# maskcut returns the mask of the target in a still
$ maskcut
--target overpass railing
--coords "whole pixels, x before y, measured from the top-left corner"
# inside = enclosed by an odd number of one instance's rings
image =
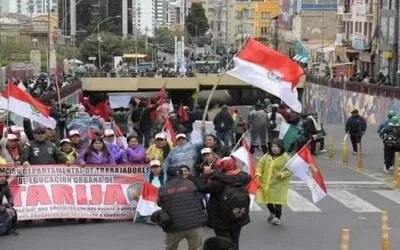
[[[329,87],[341,89],[349,91],[367,94],[377,96],[400,99],[400,87],[394,87],[385,85],[375,84],[370,84],[359,82],[347,81],[332,79],[321,77],[311,75],[307,75],[307,81],[312,83]]]
[[[79,79],[75,79],[72,84],[69,85],[64,87],[60,88],[60,99],[63,99],[68,96],[81,89],[82,87],[82,81]],[[49,104],[51,99],[58,100],[58,96],[57,92],[53,92],[44,95],[40,97],[40,100],[42,103]]]

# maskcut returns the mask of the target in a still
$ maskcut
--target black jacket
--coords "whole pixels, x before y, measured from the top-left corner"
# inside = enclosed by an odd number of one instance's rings
[[[14,200],[10,190],[7,182],[4,184],[0,185],[0,213],[5,212],[6,208],[6,207],[2,205],[3,197],[5,196],[8,202],[8,205],[11,207],[15,206],[14,205]]]
[[[167,183],[159,188],[158,204],[162,209],[168,213],[172,222],[168,227],[162,229],[166,232],[177,232],[190,229],[201,227],[206,224],[207,218],[200,202],[196,187],[192,181],[182,179],[177,177],[167,181]]]
[[[345,128],[346,133],[354,134],[359,135],[361,135],[366,132],[367,126],[365,119],[358,115],[356,116],[352,116],[347,120]]]
[[[62,164],[66,164],[67,160],[55,145],[55,144],[47,140],[42,142],[40,142],[35,140],[28,144],[23,148],[21,156],[21,161],[22,163],[26,161],[33,165],[45,165]]]
[[[215,130],[219,132],[226,132],[232,130],[233,123],[233,119],[231,115],[230,115],[228,111],[220,111],[215,117],[213,123],[215,127]]]
[[[227,223],[221,219],[221,215],[220,202],[222,193],[224,189],[225,185],[231,185],[235,183],[243,183],[243,185],[247,185],[250,181],[250,177],[246,172],[241,172],[236,175],[227,175],[221,172],[217,172],[209,178],[210,181],[206,184],[198,187],[198,191],[205,193],[210,193],[210,197],[209,201],[207,205],[207,209],[208,219],[207,226],[216,229],[223,230],[227,230],[246,225],[251,221],[249,216],[244,217],[241,223],[231,224]]]

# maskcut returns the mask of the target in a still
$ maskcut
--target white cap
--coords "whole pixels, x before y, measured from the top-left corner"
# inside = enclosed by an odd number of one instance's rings
[[[159,133],[155,135],[155,139],[158,140],[156,139],[161,139],[166,140],[166,134],[164,133]]]
[[[212,153],[213,152],[211,148],[203,148],[201,151],[201,155],[209,153]]]
[[[150,167],[155,166],[161,166],[161,162],[158,160],[153,160],[151,161],[150,162]]]
[[[110,136],[115,135],[114,131],[111,129],[106,129],[104,132],[104,136]]]
[[[181,133],[177,135],[176,138],[176,139],[183,138],[187,139],[187,136],[185,134]]]
[[[20,127],[16,126],[12,126],[10,127],[12,132],[14,133],[18,133],[22,131]]]
[[[70,139],[66,138],[65,138],[60,141],[60,145],[65,142],[70,143],[71,143]]]
[[[69,132],[69,136],[78,135],[80,135],[80,132],[77,130],[72,130],[70,131]]]
[[[16,135],[14,134],[8,134],[7,136],[7,140],[17,140],[18,139]]]

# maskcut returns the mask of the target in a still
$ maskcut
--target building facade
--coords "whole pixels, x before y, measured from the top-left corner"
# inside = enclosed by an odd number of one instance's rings
[[[274,38],[273,35],[273,20],[280,15],[280,1],[268,0],[270,1],[259,2],[261,1],[237,1],[235,5],[235,22],[236,26],[235,31],[235,39],[236,47],[243,43],[243,39],[247,36],[251,36],[259,40],[263,41],[267,43],[271,43]]]
[[[157,27],[170,27],[170,23],[169,21],[170,17],[169,10],[169,4],[167,0],[153,0],[153,18],[154,26]]]
[[[342,61],[349,61],[353,63],[354,67],[353,72],[357,73],[373,75],[374,73],[375,62],[374,41],[377,24],[378,8],[373,4],[378,2],[375,0],[356,0],[341,0],[339,4],[338,13],[338,19],[336,45],[340,48],[336,49],[342,53],[338,54],[338,59],[337,63],[342,63]]]

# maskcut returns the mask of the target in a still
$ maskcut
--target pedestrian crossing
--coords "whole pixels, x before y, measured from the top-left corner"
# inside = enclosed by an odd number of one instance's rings
[[[376,213],[380,212],[388,206],[400,209],[400,191],[392,190],[365,190],[363,197],[368,197],[368,199],[363,198],[356,194],[356,190],[328,189],[328,195],[321,201],[315,204],[311,201],[311,195],[308,190],[303,190],[303,192],[290,188],[287,197],[288,201],[287,206],[292,212],[309,212],[320,213],[327,212],[326,210],[332,211],[332,209],[346,209],[346,210],[358,213]],[[265,205],[254,203],[256,202],[251,202],[250,210],[255,212],[265,211]],[[329,210],[327,207],[326,203],[329,203]]]

